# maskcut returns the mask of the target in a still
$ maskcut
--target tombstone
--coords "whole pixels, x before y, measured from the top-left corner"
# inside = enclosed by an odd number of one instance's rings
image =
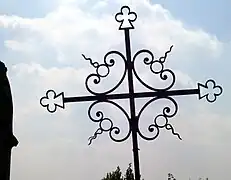
[[[18,142],[16,138],[13,134],[13,105],[11,91],[9,82],[6,74],[7,70],[4,63],[0,61],[0,180],[8,180],[10,179],[10,175],[11,155],[11,151],[12,147],[17,146]]]

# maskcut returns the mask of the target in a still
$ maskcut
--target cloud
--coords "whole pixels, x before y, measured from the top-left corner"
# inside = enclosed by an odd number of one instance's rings
[[[84,60],[82,54],[102,63],[104,55],[111,50],[117,50],[125,54],[123,32],[118,31],[119,24],[115,20],[113,15],[119,11],[124,1],[66,1],[60,0],[53,11],[39,18],[0,15],[0,27],[9,32],[11,36],[3,42],[6,49],[5,61],[7,61],[15,105],[15,133],[19,139],[21,145],[13,151],[12,178],[25,179],[99,179],[108,171],[112,170],[119,164],[124,170],[129,162],[133,162],[132,157],[132,148],[129,140],[126,142],[117,144],[112,142],[105,133],[95,140],[90,148],[87,147],[87,138],[92,135],[99,125],[90,121],[87,112],[90,103],[84,103],[68,104],[64,110],[60,109],[54,114],[49,114],[39,104],[40,97],[44,96],[47,89],[54,89],[57,93],[64,92],[66,96],[88,95],[85,86],[85,79],[89,73],[95,73],[95,68],[91,66],[89,61]],[[192,175],[209,175],[215,179],[228,177],[221,168],[217,169],[218,164],[228,171],[229,163],[223,155],[228,149],[222,149],[228,141],[223,140],[230,132],[228,120],[223,120],[221,126],[220,119],[230,118],[204,108],[204,104],[200,106],[198,104],[203,103],[189,97],[184,99],[176,98],[179,103],[179,111],[176,117],[170,120],[176,130],[185,139],[181,144],[176,137],[171,135],[170,131],[161,131],[160,136],[157,140],[150,144],[145,141],[140,141],[141,155],[141,164],[142,176],[146,179],[156,178],[164,179],[169,171],[177,174],[177,179],[186,178]],[[178,78],[174,88],[196,88],[196,75],[204,73],[192,68],[190,64],[199,64],[203,62],[211,62],[218,59],[226,50],[225,45],[214,36],[200,29],[192,29],[186,26],[180,21],[174,18],[169,11],[157,4],[153,4],[149,1],[127,1],[131,8],[137,12],[138,18],[134,24],[136,29],[131,31],[132,47],[132,54],[143,48],[151,49],[156,59],[163,55],[174,44],[173,50],[166,60],[166,68],[172,68]],[[98,90],[107,89],[119,78],[123,69],[118,67],[124,62],[118,59],[111,78],[104,86],[100,86]],[[124,128],[123,118],[118,112],[107,106],[102,110],[111,114],[111,118],[120,126]],[[138,66],[140,73],[151,83],[156,83],[152,74],[147,73],[147,67],[140,60]],[[153,113],[149,111],[141,120],[151,122]],[[137,101],[137,108],[140,108],[144,100]],[[127,90],[125,82],[119,92]],[[137,90],[143,90],[137,81]],[[129,102],[120,102],[125,107]],[[210,151],[206,151],[207,148],[214,148]],[[229,144],[225,147],[231,148]]]
[[[12,27],[20,32],[15,40],[19,44],[29,43],[32,47],[36,47],[38,49],[48,46],[56,52],[56,57],[60,54],[73,54],[72,57],[65,57],[66,61],[74,60],[77,55],[72,52],[75,48],[80,57],[81,52],[85,52],[94,55],[104,53],[110,48],[123,43],[123,38],[117,30],[119,24],[115,22],[111,11],[104,13],[99,17],[98,14],[99,10],[91,12],[92,8],[80,6],[78,0],[77,3],[68,3],[64,5],[60,5],[55,11],[49,13],[43,18],[37,18],[31,19],[14,16],[10,17],[6,16],[2,16],[0,19],[1,24],[4,24],[4,27]],[[136,3],[131,3],[138,14],[138,19],[135,23],[137,30],[133,33],[135,44],[133,49],[138,49],[142,45],[150,48],[156,52],[154,53],[162,53],[168,49],[170,45],[174,44],[179,52],[180,53],[187,53],[192,59],[195,55],[194,51],[198,51],[200,55],[207,54],[212,55],[212,56],[220,53],[222,49],[222,43],[218,41],[215,37],[200,30],[194,30],[186,29],[180,21],[176,20],[171,16],[170,12],[164,9],[159,5],[152,5],[146,2],[142,3],[134,2]],[[96,1],[93,5],[93,7],[103,3],[106,4],[106,1]],[[8,48],[14,48],[16,42],[13,44],[6,43]],[[105,8],[108,8],[112,2],[110,0]],[[147,38],[141,38],[147,36],[148,34],[152,34]],[[89,49],[92,45],[94,48]],[[55,58],[57,61],[59,58]]]

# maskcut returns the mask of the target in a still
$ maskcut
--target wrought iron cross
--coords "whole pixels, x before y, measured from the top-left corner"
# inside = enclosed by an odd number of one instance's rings
[[[82,55],[84,59],[89,60],[91,65],[95,68],[96,71],[88,76],[85,84],[87,89],[93,96],[88,96],[68,97],[64,96],[64,92],[57,94],[52,90],[48,90],[45,97],[41,98],[40,103],[43,107],[46,107],[48,111],[52,113],[56,111],[57,107],[65,109],[65,104],[71,102],[94,101],[90,106],[88,110],[89,118],[93,121],[99,123],[99,127],[96,131],[93,136],[89,138],[89,144],[100,134],[104,132],[108,132],[111,139],[116,142],[121,142],[127,140],[132,133],[133,154],[134,158],[135,178],[136,180],[140,180],[140,175],[138,145],[137,135],[139,134],[144,140],[153,140],[157,138],[161,129],[164,128],[171,131],[173,135],[175,135],[180,139],[181,139],[180,135],[174,131],[173,127],[168,120],[176,115],[178,108],[177,102],[173,99],[173,96],[190,95],[198,95],[199,99],[206,98],[208,102],[214,102],[218,96],[222,93],[222,88],[214,83],[216,82],[210,79],[204,84],[198,83],[197,89],[170,90],[175,83],[175,75],[172,70],[164,68],[164,64],[168,55],[171,51],[173,46],[161,57],[159,59],[155,59],[151,51],[147,50],[140,50],[132,57],[131,53],[130,36],[130,29],[134,29],[133,23],[137,18],[136,12],[131,12],[129,6],[123,6],[120,12],[116,14],[115,18],[117,22],[121,23],[119,29],[124,31],[125,39],[126,56],[117,51],[109,51],[104,57],[104,63],[100,64],[97,62],[93,62],[93,60]],[[104,116],[103,111],[97,111],[95,114],[96,118],[92,116],[92,108],[97,104],[102,103],[103,102],[113,105],[123,112],[129,123],[129,130],[125,137],[117,140],[112,134],[116,135],[120,134],[120,130],[118,127],[114,126],[112,120]],[[138,122],[142,113],[147,106],[155,101],[159,100],[164,99],[170,101],[174,106],[175,111],[171,111],[170,107],[164,107],[162,112],[154,118],[153,123],[148,128],[149,132],[155,133],[152,137],[145,136],[140,130]],[[96,85],[100,83],[102,79],[107,77],[110,72],[110,68],[115,65],[116,61],[115,58],[109,58],[111,55],[115,55],[124,61],[124,71],[122,77],[116,85],[108,91],[99,93],[92,90],[89,85],[89,82],[93,82]],[[137,59],[142,54],[147,54],[143,59],[143,63],[148,66],[153,74],[159,77],[161,81],[165,82],[170,79],[172,80],[165,88],[156,88],[149,85],[143,80],[139,76],[134,65]],[[128,78],[128,84],[129,92],[117,94],[110,94],[119,87],[126,77]],[[129,99],[130,105],[130,115],[118,104],[112,100],[116,100],[117,99]],[[136,113],[135,104],[135,99],[139,98],[151,98],[141,109],[138,113]],[[135,92],[133,78],[135,76],[141,84],[151,91],[149,92]],[[105,120],[111,124],[108,128],[103,127],[102,124]],[[165,124],[158,124],[158,119],[164,119]],[[102,69],[107,70],[102,73]],[[52,102],[48,102],[48,100],[52,100]]]

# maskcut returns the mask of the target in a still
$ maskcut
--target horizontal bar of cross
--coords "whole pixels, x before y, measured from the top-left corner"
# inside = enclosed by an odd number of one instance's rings
[[[205,84],[205,85],[198,83],[198,88],[196,89],[173,90],[162,90],[150,92],[127,93],[109,94],[99,94],[91,96],[66,97],[64,97],[64,93],[63,92],[58,94],[56,94],[54,90],[48,90],[45,96],[40,99],[40,104],[44,107],[46,107],[48,111],[52,113],[56,111],[57,107],[64,108],[64,103],[75,102],[98,101],[105,101],[109,99],[111,100],[122,99],[127,99],[131,97],[134,98],[149,98],[153,97],[163,98],[171,96],[175,96],[190,95],[198,94],[199,95],[199,99],[206,98],[208,102],[212,103],[213,102],[215,101],[217,96],[219,96],[222,92],[222,88],[219,86],[215,84],[215,81],[210,79]],[[212,92],[208,92],[209,87],[211,88]],[[53,102],[48,102],[46,101],[50,100]]]
[[[163,97],[173,96],[184,95],[188,95],[199,94],[199,89],[189,89],[185,90],[178,90],[164,91],[146,92],[134,93],[133,95],[128,93],[112,94],[106,95],[88,96],[70,97],[64,97],[63,99],[64,103],[73,102],[93,101],[98,100],[102,100],[113,99],[126,99],[130,97],[139,98],[158,97],[162,98]]]

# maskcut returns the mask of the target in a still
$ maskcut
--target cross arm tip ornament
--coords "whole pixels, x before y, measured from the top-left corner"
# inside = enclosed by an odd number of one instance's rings
[[[216,85],[215,81],[211,79],[210,79],[208,80],[207,80],[205,84],[198,83],[198,87],[199,93],[198,92],[199,98],[199,99],[206,98],[207,101],[211,103],[215,102],[217,97],[221,95],[223,91],[222,87],[218,85]]]
[[[47,109],[50,113],[54,113],[57,109],[57,107],[63,108],[63,109],[65,108],[64,103],[64,93],[62,92],[58,94],[53,90],[49,90],[46,92],[46,96],[42,97],[40,100],[41,107],[42,106],[47,108]]]
[[[130,29],[134,29],[134,27],[132,23],[133,22],[137,19],[137,14],[134,12],[130,11],[130,8],[127,6],[122,6],[122,7],[120,11],[120,12],[115,15],[115,18],[117,22],[121,23],[119,29],[119,30]]]

